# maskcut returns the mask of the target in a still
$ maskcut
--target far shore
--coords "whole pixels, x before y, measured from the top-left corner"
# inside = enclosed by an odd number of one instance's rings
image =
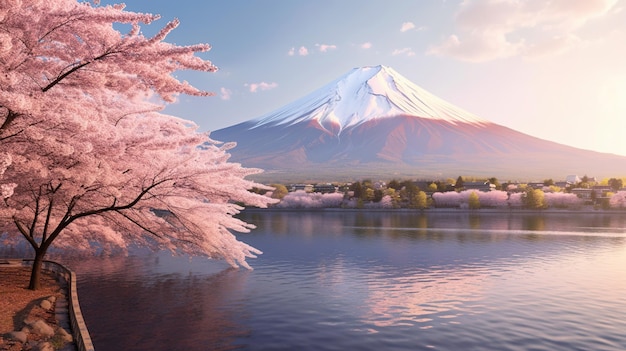
[[[626,216],[626,210],[622,209],[594,209],[588,206],[578,209],[557,209],[553,208],[543,209],[502,208],[488,208],[474,209],[452,208],[435,208],[419,209],[399,208],[395,209],[367,208],[299,208],[273,207],[265,208],[247,207],[241,212],[337,212],[400,212],[421,214],[434,213],[457,214],[576,214],[593,214],[622,215]]]

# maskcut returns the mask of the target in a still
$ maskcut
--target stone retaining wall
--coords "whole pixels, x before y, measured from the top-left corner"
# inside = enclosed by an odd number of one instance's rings
[[[68,285],[69,313],[73,338],[76,345],[79,351],[95,351],[85,322],[83,318],[78,299],[76,276],[75,273],[57,262],[45,260],[42,264],[42,269],[54,273],[58,279],[63,279]],[[32,266],[33,260],[25,259],[21,261],[23,266]]]

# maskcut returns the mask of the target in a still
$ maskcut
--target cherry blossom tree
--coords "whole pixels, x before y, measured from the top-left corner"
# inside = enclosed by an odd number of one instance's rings
[[[218,69],[211,63],[198,57],[194,53],[210,50],[209,44],[179,46],[162,41],[179,24],[178,19],[170,22],[151,38],[142,36],[140,23],[148,24],[160,18],[156,15],[124,11],[124,5],[98,7],[86,2],[80,3],[75,0],[4,0],[0,8],[0,63],[2,70],[0,77],[0,140],[4,140],[22,131],[29,123],[24,121],[14,128],[8,128],[26,116],[35,117],[30,123],[59,118],[53,122],[64,122],[78,108],[84,109],[86,105],[99,111],[105,108],[97,97],[101,95],[98,91],[108,91],[122,95],[128,99],[138,98],[143,99],[148,92],[167,102],[172,102],[181,93],[199,96],[211,95],[171,76],[175,71],[188,69],[211,72]],[[113,23],[129,24],[131,29],[124,35],[113,27]],[[154,107],[140,104],[134,108],[139,111]],[[116,103],[105,109],[116,108]]]
[[[474,190],[465,190],[460,192],[450,191],[451,192],[433,193],[433,199],[437,207],[470,207],[470,196],[477,196],[480,207],[503,207],[508,206],[508,201],[507,203],[508,196],[506,191],[500,191],[498,190],[486,192],[481,192]]]
[[[298,191],[287,193],[276,207],[291,208],[320,208],[339,207],[343,201],[343,193],[308,193],[303,190],[296,190]]]
[[[626,191],[619,191],[616,193],[610,198],[609,203],[611,208],[615,208],[622,209],[626,208]]]
[[[432,196],[434,202],[437,207],[459,207],[461,202],[461,197],[459,193],[455,191],[450,191],[448,192],[442,192],[434,193]]]
[[[575,208],[583,206],[584,201],[576,195],[571,193],[555,192],[545,192],[544,195],[545,201],[548,207],[563,208]]]
[[[515,193],[511,193],[509,196],[508,203],[511,207],[516,208],[521,208],[524,204],[524,197],[525,193],[517,192]]]
[[[508,207],[508,195],[506,191],[494,190],[495,191],[483,192],[478,192],[481,207]]]
[[[264,207],[274,200],[246,190],[254,187],[269,189],[244,178],[259,171],[228,162],[228,151],[234,144],[221,144],[198,132],[196,124],[157,112],[168,102],[174,101],[179,93],[200,96],[210,95],[174,78],[173,72],[184,69],[211,72],[217,68],[194,54],[210,49],[208,45],[178,46],[162,41],[179,22],[170,22],[153,37],[147,38],[141,34],[139,23],[149,24],[159,16],[124,11],[122,5],[101,7],[72,0],[5,0],[0,5],[0,189],[0,232],[10,240],[26,239],[36,252],[29,288],[38,289],[42,260],[51,246],[84,250],[104,250],[125,249],[132,244],[224,259],[232,265],[249,267],[245,260],[261,252],[238,240],[231,231],[248,232],[253,226],[232,217],[243,208],[234,203]],[[114,23],[130,24],[130,31],[124,35],[113,28]]]

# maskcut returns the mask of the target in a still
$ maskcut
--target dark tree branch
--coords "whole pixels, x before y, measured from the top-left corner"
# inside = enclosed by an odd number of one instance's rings
[[[0,127],[0,132],[4,130],[8,129],[9,125],[19,116],[19,114],[9,109],[8,110],[7,115],[4,121]],[[1,138],[0,140],[3,140],[11,136],[6,136]]]
[[[16,219],[18,218],[13,217],[13,221],[16,226],[25,239],[29,242],[36,251],[39,247],[38,243],[28,234],[30,232]]]
[[[42,88],[42,92],[46,92],[50,89],[56,85],[68,76],[82,68],[92,63],[97,61],[102,60],[111,55],[118,53],[120,53],[116,51],[112,51],[110,52],[106,52],[90,60],[85,61],[79,64],[75,65],[65,72],[61,74],[55,79],[46,86]]]
[[[164,180],[154,182],[149,186],[143,189],[133,200],[128,203],[124,205],[116,205],[116,199],[111,206],[101,208],[83,212],[72,215],[68,212],[62,221],[57,228],[63,229],[71,223],[76,220],[80,218],[89,216],[96,215],[108,212],[115,212],[124,210],[132,208],[138,204],[151,190],[160,185],[172,179],[162,179]]]
[[[115,210],[116,214],[117,213],[129,221],[145,231],[159,238],[163,237],[159,234],[143,225],[129,216],[125,214],[119,210]]]

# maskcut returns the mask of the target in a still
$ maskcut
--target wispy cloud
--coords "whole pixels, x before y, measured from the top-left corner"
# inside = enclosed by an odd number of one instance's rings
[[[415,24],[412,22],[404,22],[402,25],[400,30],[401,32],[405,32],[415,28]]]
[[[415,56],[415,52],[410,48],[406,47],[408,48],[396,49],[392,52],[393,57],[394,56],[402,55],[411,56]]]
[[[297,51],[295,47],[293,47],[288,51],[288,55],[291,56],[295,56],[296,54],[300,56],[307,56],[309,53],[307,48],[303,46],[300,47]]]
[[[261,83],[245,83],[244,86],[248,88],[250,92],[255,93],[259,91],[263,91],[270,90],[275,88],[279,85],[278,84],[274,82],[269,83],[263,82],[259,82]]]
[[[361,44],[360,43],[360,48],[365,49],[369,49],[373,47],[371,46],[373,46],[371,42],[366,42]]]
[[[333,50],[337,49],[337,47],[336,45],[322,44],[316,44],[316,47],[318,47],[320,52],[326,52],[329,50]]]
[[[220,90],[220,98],[223,100],[230,100],[230,99],[232,95],[232,91],[224,87],[221,87]]]
[[[541,1],[477,0],[465,0],[460,6],[455,19],[458,32],[449,36],[441,43],[428,49],[429,54],[454,57],[460,60],[479,62],[515,56],[533,57],[561,53],[583,43],[576,33],[591,20],[616,13],[613,9],[619,0],[575,0]]]

